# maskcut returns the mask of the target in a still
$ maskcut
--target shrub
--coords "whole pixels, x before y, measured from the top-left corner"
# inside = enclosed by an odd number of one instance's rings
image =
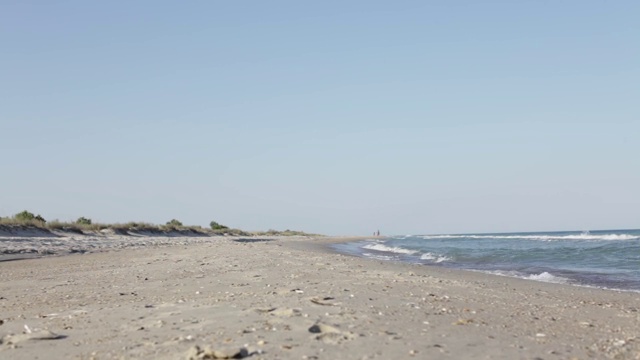
[[[14,215],[15,219],[21,222],[30,222],[34,221],[44,223],[46,223],[46,220],[40,215],[35,215],[32,213],[26,210],[23,211]]]
[[[76,220],[76,224],[83,225],[90,225],[92,224],[92,220],[88,218],[82,217],[81,217]]]
[[[14,215],[14,217],[16,220],[23,221],[29,221],[34,220],[35,216],[34,214],[26,210],[23,211]]]
[[[173,219],[166,223],[167,226],[172,227],[182,227],[183,225],[180,221],[176,219]]]
[[[214,230],[220,230],[229,229],[228,227],[220,224],[214,221],[211,221],[210,224],[211,229]]]

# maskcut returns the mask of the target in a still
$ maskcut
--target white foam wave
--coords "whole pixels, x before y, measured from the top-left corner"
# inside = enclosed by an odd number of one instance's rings
[[[553,283],[565,284],[569,282],[568,278],[561,277],[553,275],[547,272],[543,272],[539,274],[524,275],[521,273],[514,271],[510,271],[497,270],[493,271],[480,271],[482,272],[489,273],[495,275],[505,276],[537,281]]]
[[[420,258],[421,260],[425,260],[432,261],[436,263],[440,263],[445,261],[449,261],[452,259],[451,258],[444,256],[437,255],[432,253],[424,253],[426,254],[422,254]]]
[[[492,235],[429,235],[421,236],[421,238],[429,240],[434,239],[470,238],[471,239],[519,239],[543,241],[574,240],[605,241],[621,241],[636,240],[640,239],[640,236],[628,234],[606,234],[596,235],[588,233],[584,233],[580,234],[560,235],[498,235],[500,234]]]
[[[377,243],[375,244],[369,244],[362,247],[365,249],[374,250],[384,252],[396,253],[401,254],[406,254],[411,255],[417,253],[417,251],[403,248],[401,247],[392,247],[384,245],[384,244]]]
[[[540,281],[546,282],[559,283],[567,283],[568,279],[566,278],[555,276],[547,272],[543,272],[539,274],[532,274],[530,275],[525,277],[525,279]]]
[[[387,256],[378,254],[368,253],[365,252],[364,254],[363,252],[363,256],[370,258],[379,260],[383,260],[387,261],[390,260],[394,260],[394,257],[392,256]]]
[[[470,271],[474,271],[496,275],[509,277],[513,277],[537,281],[556,283],[565,284],[570,284],[574,286],[615,291],[622,292],[629,292],[640,293],[640,290],[634,289],[624,289],[614,288],[584,284],[572,283],[566,278],[556,276],[552,275],[547,272],[544,272],[540,274],[535,274],[527,276],[523,276],[522,274],[515,271],[507,271],[497,270],[493,271],[475,270]]]

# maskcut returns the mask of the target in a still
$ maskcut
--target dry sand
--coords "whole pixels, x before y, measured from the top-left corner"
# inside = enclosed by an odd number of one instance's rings
[[[198,358],[215,350],[244,349],[236,355],[254,359],[557,359],[640,359],[640,294],[558,285],[440,268],[356,258],[329,252],[322,246],[336,239],[282,238],[221,238],[175,239],[171,241],[145,239],[147,245],[95,253],[0,262],[0,359],[177,359]]]

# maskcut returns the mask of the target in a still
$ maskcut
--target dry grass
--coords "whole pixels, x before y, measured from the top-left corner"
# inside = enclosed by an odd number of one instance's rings
[[[109,227],[109,225],[105,224],[94,223],[90,224],[83,224],[67,222],[63,222],[56,220],[46,222],[45,227],[51,230],[72,231],[88,232],[91,231],[99,231],[105,229]]]
[[[27,226],[42,228],[46,228],[45,224],[41,221],[35,220],[19,220],[12,218],[0,218],[0,225],[6,225]]]

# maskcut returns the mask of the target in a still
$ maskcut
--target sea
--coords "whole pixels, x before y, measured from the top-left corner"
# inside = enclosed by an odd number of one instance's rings
[[[467,234],[413,235],[389,236],[333,245],[334,250],[342,253],[386,261],[396,261],[476,271],[531,280],[626,291],[640,292],[640,230],[600,230],[592,231],[535,232],[517,233]]]

